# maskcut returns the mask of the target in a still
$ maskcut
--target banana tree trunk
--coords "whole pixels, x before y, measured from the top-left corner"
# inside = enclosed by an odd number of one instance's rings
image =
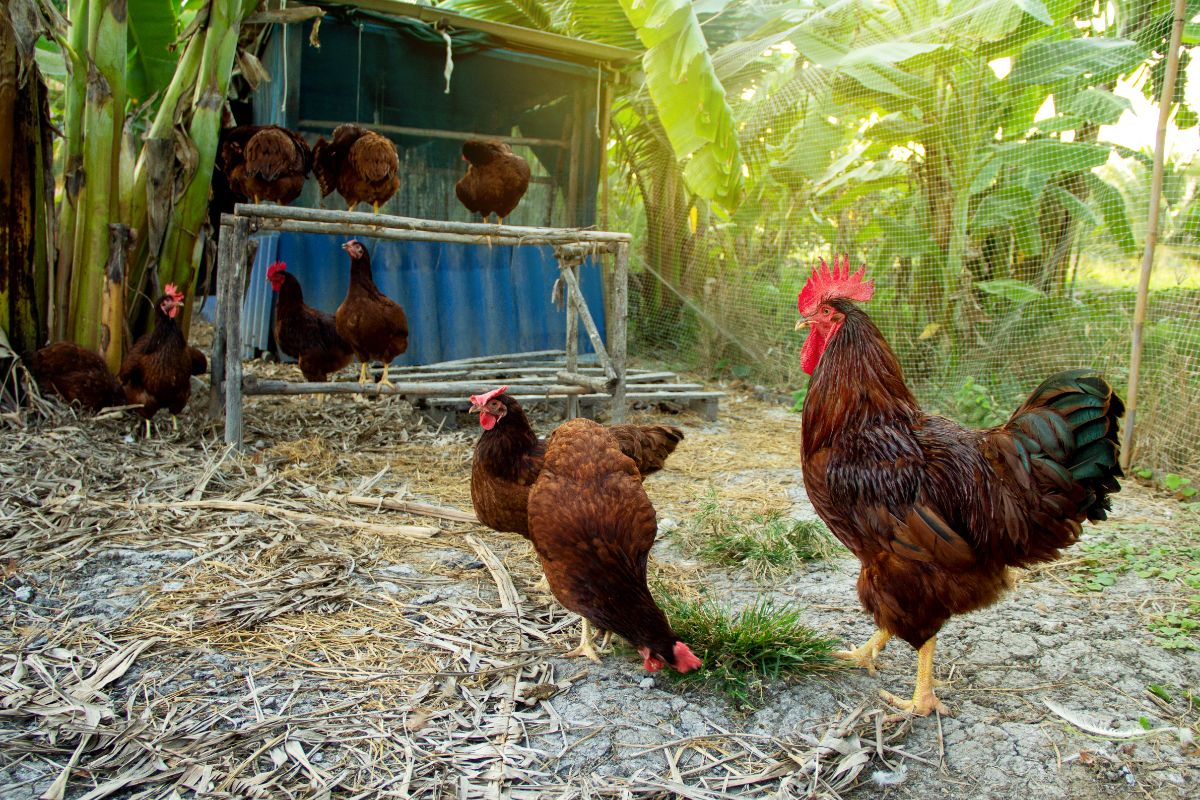
[[[46,235],[51,217],[47,197],[50,144],[46,89],[36,64],[21,64],[16,33],[6,10],[0,10],[0,119],[12,122],[0,127],[0,328],[5,331],[10,343],[18,353],[29,353],[46,340],[47,285],[45,268],[49,239]]]
[[[58,239],[59,243],[54,282],[54,303],[53,338],[57,340],[68,338],[70,326],[70,299],[71,277],[76,254],[80,195],[83,183],[83,115],[86,92],[88,31],[87,20],[88,0],[69,0],[68,17],[71,23],[66,40],[61,42],[68,73],[65,93],[62,196],[59,209]]]

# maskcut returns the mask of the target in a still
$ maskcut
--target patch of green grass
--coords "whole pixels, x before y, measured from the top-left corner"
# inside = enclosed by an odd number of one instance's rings
[[[764,702],[765,685],[768,681],[837,668],[839,663],[830,655],[839,645],[838,641],[819,633],[801,621],[800,609],[792,604],[780,604],[769,598],[761,598],[751,606],[735,611],[731,606],[708,599],[684,600],[658,590],[656,595],[674,630],[704,663],[704,669],[686,674],[670,673],[677,680],[684,683],[700,683],[717,688],[743,708],[756,708]]]
[[[802,562],[824,559],[834,553],[839,546],[821,522],[814,520],[800,520],[789,518],[777,513],[745,517],[722,510],[714,493],[710,492],[701,503],[700,509],[680,530],[680,542],[690,554],[716,565],[744,568],[759,576],[791,569]]]

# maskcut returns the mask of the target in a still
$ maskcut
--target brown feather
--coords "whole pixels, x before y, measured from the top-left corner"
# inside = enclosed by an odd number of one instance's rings
[[[28,365],[31,373],[42,390],[55,393],[69,403],[76,403],[89,411],[98,411],[106,407],[122,405],[125,401],[124,393],[119,382],[112,374],[103,358],[96,353],[71,342],[59,342],[37,350],[30,358]]]

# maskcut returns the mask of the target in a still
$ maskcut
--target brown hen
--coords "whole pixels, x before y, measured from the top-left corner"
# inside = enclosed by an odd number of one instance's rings
[[[29,370],[42,390],[53,392],[69,403],[75,403],[87,410],[95,412],[107,407],[119,406],[125,404],[125,395],[120,383],[109,369],[103,357],[74,343],[64,341],[47,346],[33,353],[28,362]]]
[[[348,210],[352,210],[361,202],[372,203],[375,213],[397,192],[400,183],[398,175],[399,161],[395,144],[387,137],[353,124],[342,124],[333,131],[331,142],[320,137],[314,147],[314,173],[318,180],[322,197],[326,196],[336,189],[346,201]]]
[[[465,176],[457,182],[455,188],[458,199],[469,211],[482,216],[484,223],[488,222],[492,212],[497,215],[500,225],[517,206],[527,190],[531,175],[530,167],[524,158],[515,155],[507,143],[491,140],[469,140],[462,147],[463,157],[470,165]]]
[[[472,463],[471,490],[474,511],[482,523],[495,530],[529,536],[527,508],[529,490],[542,470],[547,442],[538,438],[518,401],[505,393],[507,386],[471,398],[471,413],[479,413],[483,432],[476,445]],[[685,434],[678,428],[664,425],[615,425],[607,428],[623,453],[633,459],[642,478],[661,469]]]
[[[564,423],[553,433],[547,445],[543,467],[528,496],[529,533],[554,596],[567,608],[579,614],[586,620],[580,647],[569,653],[597,660],[587,623],[623,636],[638,650],[648,671],[656,671],[668,664],[683,673],[703,665],[675,633],[647,587],[647,561],[657,533],[656,513],[646,494],[635,462],[624,454],[611,432],[593,421],[581,418]]]
[[[348,292],[335,314],[336,331],[349,346],[361,363],[359,382],[366,383],[369,361],[376,360],[384,362],[379,384],[391,385],[388,368],[392,360],[408,349],[408,324],[403,308],[383,294],[373,281],[370,259],[365,247],[355,239],[342,245],[351,258],[351,274]]]
[[[146,420],[146,434],[150,435],[150,421],[160,408],[166,407],[174,417],[182,411],[190,397],[192,372],[198,365],[195,349],[188,347],[175,318],[184,304],[184,295],[172,284],[166,284],[163,295],[155,307],[156,320],[154,329],[140,338],[126,355],[118,375],[128,403],[142,405],[136,412]]]
[[[294,201],[301,192],[312,163],[312,152],[302,137],[296,132],[274,125],[244,125],[222,131],[219,152],[222,169],[231,190],[257,202],[268,200],[286,205]]]
[[[287,272],[285,262],[277,262],[268,267],[267,278],[278,295],[274,332],[276,341],[281,351],[287,355],[297,358],[300,369],[307,381],[326,382],[330,373],[338,372],[354,358],[353,352],[337,331],[334,316],[309,307],[304,301],[302,288],[295,276]]]

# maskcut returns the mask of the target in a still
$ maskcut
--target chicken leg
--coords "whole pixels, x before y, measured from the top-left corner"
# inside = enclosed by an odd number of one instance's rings
[[[381,386],[385,385],[390,386],[394,385],[389,376],[389,364],[384,364],[378,384]]]
[[[362,385],[365,385],[368,381],[368,362],[362,361],[360,367],[360,373],[358,382]]]
[[[379,207],[380,207],[378,202],[374,202],[376,203],[373,203],[373,208],[374,214],[378,215],[379,213]]]
[[[564,654],[564,657],[570,658],[579,657],[585,657],[599,664],[601,660],[597,653],[594,644],[594,637],[591,623],[585,618],[581,618],[581,638],[579,646]]]
[[[927,640],[918,651],[918,664],[915,689],[911,700],[906,700],[886,691],[880,691],[880,697],[903,711],[919,716],[927,716],[934,711],[944,715],[949,715],[949,709],[935,696],[934,687],[933,666],[936,636]]]
[[[833,653],[834,657],[852,662],[857,666],[866,669],[869,675],[876,675],[876,659],[891,638],[891,634],[887,630],[877,629],[866,643],[852,651],[837,651]]]

